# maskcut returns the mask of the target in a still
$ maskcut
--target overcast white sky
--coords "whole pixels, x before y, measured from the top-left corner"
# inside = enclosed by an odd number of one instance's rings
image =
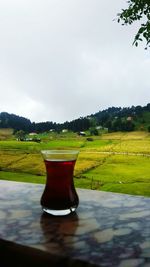
[[[126,0],[25,0],[0,0],[0,112],[4,111],[26,117],[35,122],[43,121],[64,122],[94,113],[112,106],[120,106],[145,105],[150,102],[150,56],[149,51],[144,50],[144,43],[137,48],[131,45],[138,26],[130,26],[124,27],[113,20],[122,8],[126,6]]]

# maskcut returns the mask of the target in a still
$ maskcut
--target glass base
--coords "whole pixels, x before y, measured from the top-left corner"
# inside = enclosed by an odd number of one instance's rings
[[[71,209],[59,210],[53,210],[43,207],[42,206],[43,211],[51,215],[56,216],[61,216],[68,215],[74,212],[75,212],[76,208],[74,207],[69,208]]]

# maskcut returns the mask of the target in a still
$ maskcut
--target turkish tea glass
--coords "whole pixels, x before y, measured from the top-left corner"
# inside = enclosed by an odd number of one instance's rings
[[[73,150],[42,150],[41,152],[44,159],[46,170],[46,183],[44,191],[41,198],[41,204],[43,211],[52,215],[60,216],[63,215],[67,215],[75,211],[79,203],[79,199],[77,193],[75,189],[73,178],[74,169],[77,158],[79,151]]]

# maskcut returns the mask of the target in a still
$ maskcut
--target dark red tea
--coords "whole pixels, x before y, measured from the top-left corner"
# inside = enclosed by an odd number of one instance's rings
[[[78,205],[79,201],[77,193],[76,193],[73,181],[73,175],[74,167],[76,160],[70,160],[66,161],[60,160],[57,161],[53,160],[44,160],[46,168],[47,175],[47,179],[45,189],[41,198],[41,205],[45,208],[55,210],[63,210],[67,209],[76,208]]]

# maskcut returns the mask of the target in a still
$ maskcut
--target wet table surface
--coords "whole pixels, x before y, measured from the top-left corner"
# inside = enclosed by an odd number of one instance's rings
[[[40,261],[43,262],[43,266],[50,266],[49,263],[52,262],[52,266],[105,266],[134,267],[139,266],[150,267],[150,198],[120,194],[111,193],[82,189],[77,189],[80,201],[77,211],[72,215],[61,217],[54,217],[43,213],[40,204],[40,198],[44,189],[44,185],[4,181],[0,181],[0,243],[1,247],[5,248],[5,254],[12,251],[21,255],[21,259],[26,259],[32,256],[32,260],[42,254]]]

